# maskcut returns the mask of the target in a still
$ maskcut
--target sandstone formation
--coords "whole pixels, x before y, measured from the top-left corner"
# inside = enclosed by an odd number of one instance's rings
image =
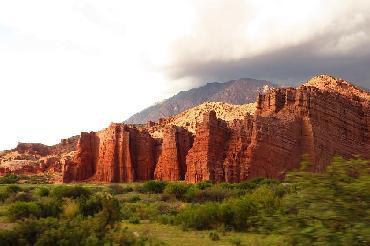
[[[155,169],[155,179],[169,181],[173,181],[184,180],[186,171],[186,158],[187,154],[193,143],[193,138],[192,134],[183,128],[172,125],[167,125],[163,131],[163,140],[161,154]]]
[[[150,136],[148,132],[135,129],[122,124],[116,124],[112,123],[110,127],[99,132],[82,133],[78,144],[76,154],[72,160],[65,163],[63,171],[63,181],[66,182],[90,180],[100,182],[129,182],[153,179],[155,166],[158,156],[158,146],[157,141]]]
[[[68,139],[63,139],[60,143],[53,146],[48,146],[37,143],[19,143],[15,149],[1,152],[0,155],[0,175],[10,173],[26,175],[45,174],[52,176],[54,178],[53,182],[60,182],[60,175],[62,171],[63,163],[73,155],[77,145],[78,137],[72,137]]]
[[[179,115],[143,125],[111,124],[108,128],[98,132],[82,133],[80,137],[63,140],[60,144],[50,147],[38,144],[19,144],[16,149],[0,153],[0,174],[11,172],[18,173],[35,173],[49,171],[62,174],[62,182],[130,182],[154,179],[170,181],[183,180],[193,183],[208,180],[215,182],[238,182],[256,177],[283,178],[288,171],[298,167],[304,155],[312,162],[312,171],[323,171],[333,156],[338,155],[348,158],[359,155],[370,160],[370,93],[360,89],[343,80],[320,74],[298,88],[287,88],[269,89],[258,94],[255,110],[251,109],[252,105],[231,106],[224,103],[207,103],[186,111]]]

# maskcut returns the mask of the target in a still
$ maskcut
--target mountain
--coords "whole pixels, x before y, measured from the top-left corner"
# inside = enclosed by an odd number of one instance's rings
[[[350,158],[359,155],[366,159],[370,159],[370,93],[341,79],[326,75],[318,75],[296,88],[278,88],[265,90],[258,93],[256,102],[251,104],[235,105],[222,102],[207,102],[187,110],[177,115],[144,124],[136,124],[112,123],[109,127],[98,132],[83,132],[80,136],[62,140],[60,144],[49,147],[41,144],[19,144],[16,149],[0,153],[0,174],[10,173],[23,174],[45,174],[55,177],[52,182],[130,182],[154,179],[170,181],[184,180],[193,183],[208,180],[215,182],[239,182],[256,177],[283,178],[288,171],[298,168],[304,155],[309,161],[311,171],[322,171],[335,155]]]
[[[206,102],[223,102],[237,105],[255,102],[256,97],[259,91],[262,91],[266,86],[271,87],[277,87],[268,81],[246,78],[235,80],[223,83],[213,82],[215,83],[209,83],[204,86],[186,91],[182,91],[170,98],[145,109],[140,112],[135,114],[124,122],[128,124],[142,124],[151,121],[157,121],[161,118],[165,118],[171,116],[176,115],[188,109]]]

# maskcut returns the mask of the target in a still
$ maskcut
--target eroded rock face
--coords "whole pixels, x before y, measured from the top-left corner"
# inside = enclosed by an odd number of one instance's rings
[[[186,171],[186,158],[187,154],[193,143],[193,137],[190,132],[183,128],[172,125],[164,127],[163,134],[163,140],[161,154],[155,169],[155,173],[154,175],[155,179],[167,181],[173,181],[184,180]]]
[[[226,157],[227,143],[230,136],[230,130],[227,126],[226,122],[216,118],[216,114],[213,110],[204,114],[203,122],[197,126],[195,139],[193,146],[190,150],[186,159],[187,172],[185,177],[186,181],[195,183],[204,180],[211,180],[216,182],[220,182],[224,181],[224,172],[223,163]]]
[[[303,154],[307,155],[312,163],[314,171],[322,171],[334,155],[339,155],[349,158],[359,154],[366,158],[370,158],[370,144],[369,135],[370,127],[368,117],[370,108],[368,103],[350,98],[343,94],[326,91],[312,86],[302,86],[297,89],[290,88],[273,90],[266,94],[259,97],[251,144],[248,148],[248,155],[249,177],[281,177],[289,170],[298,166]]]
[[[108,128],[100,132],[82,133],[78,145],[76,154],[72,160],[65,163],[63,172],[64,182],[80,181],[89,180],[99,182],[129,182],[153,179],[154,170],[157,159],[157,142],[146,132],[131,128],[123,124],[112,124]]]
[[[312,162],[312,171],[323,171],[333,156],[338,155],[348,158],[358,154],[370,160],[370,93],[355,87],[347,82],[324,75],[314,78],[298,88],[267,89],[258,95],[255,114],[251,115],[245,111],[245,116],[229,117],[226,107],[219,111],[226,112],[223,119],[218,119],[215,110],[208,111],[202,115],[203,111],[185,112],[196,117],[195,134],[186,128],[185,116],[181,116],[181,126],[173,125],[175,117],[163,119],[156,123],[152,122],[142,125],[111,124],[108,128],[98,132],[83,133],[78,137],[62,140],[60,144],[49,146],[38,144],[21,144],[13,150],[0,153],[0,175],[6,173],[28,174],[47,172],[62,173],[63,182],[130,182],[154,179],[170,181],[183,180],[194,183],[206,180],[217,182],[238,182],[256,177],[283,178],[286,172],[298,167],[304,155]],[[211,104],[218,107],[224,104]]]

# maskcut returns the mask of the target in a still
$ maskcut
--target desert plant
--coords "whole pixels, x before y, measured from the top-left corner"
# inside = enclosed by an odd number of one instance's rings
[[[143,186],[143,191],[149,193],[162,193],[164,190],[166,186],[166,183],[162,181],[151,180],[146,182],[145,182]]]
[[[19,178],[17,175],[13,174],[5,174],[4,176],[0,177],[0,184],[13,184],[18,182]]]
[[[13,221],[26,218],[33,216],[35,217],[39,217],[41,213],[40,207],[39,207],[37,203],[33,202],[16,202],[12,204],[11,204],[8,210],[8,217]]]
[[[171,183],[167,184],[166,189],[165,187],[164,193],[168,194],[173,195],[178,199],[184,199],[184,195],[186,194],[188,190],[191,186],[185,183],[175,182],[173,183]]]
[[[91,195],[91,191],[81,186],[70,186],[63,185],[55,187],[52,193],[53,196],[59,199],[64,198],[75,198],[84,197],[86,198],[90,196]]]
[[[212,232],[209,232],[209,237],[212,241],[216,241],[220,240],[220,237],[218,233],[214,231],[210,231]]]

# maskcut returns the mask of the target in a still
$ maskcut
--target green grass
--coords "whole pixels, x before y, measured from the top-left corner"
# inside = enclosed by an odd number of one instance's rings
[[[248,246],[281,245],[288,245],[284,237],[279,235],[267,235],[255,234],[232,232],[218,232],[220,236],[220,240],[216,241],[212,241],[209,236],[210,231],[185,231],[180,228],[181,227],[160,224],[142,220],[140,224],[132,224],[127,221],[121,223],[137,235],[147,235],[164,243],[167,245],[191,246],[195,245],[200,246],[212,246],[233,245],[231,241],[236,239],[240,239],[242,245]]]

